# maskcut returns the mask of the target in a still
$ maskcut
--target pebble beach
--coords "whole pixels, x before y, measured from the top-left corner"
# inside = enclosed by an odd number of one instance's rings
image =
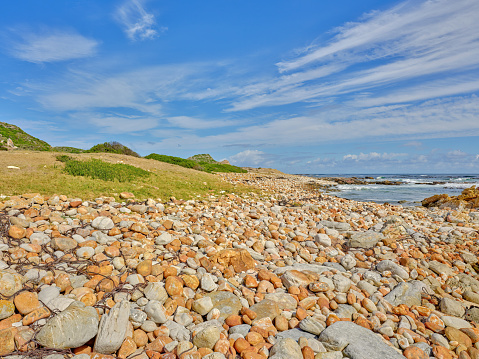
[[[40,358],[233,359],[322,359],[479,358],[479,210],[466,208],[407,207],[342,199],[321,192],[321,188],[332,185],[327,181],[295,175],[247,173],[243,174],[219,174],[225,181],[253,186],[256,190],[248,194],[212,195],[186,201],[174,198],[137,201],[132,193],[122,193],[120,201],[110,196],[88,200],[61,194],[48,197],[32,193],[0,200],[0,357],[9,359]]]

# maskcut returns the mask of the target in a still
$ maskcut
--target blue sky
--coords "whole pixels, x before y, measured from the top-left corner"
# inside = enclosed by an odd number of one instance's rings
[[[0,121],[15,124],[52,145],[85,148],[107,141],[119,141],[143,155],[156,153],[186,157],[199,153],[209,153],[217,160],[228,159],[231,163],[243,166],[272,167],[292,173],[479,173],[479,2],[475,0],[388,1],[384,0],[209,1],[135,0],[115,1],[69,0],[24,0],[20,2],[3,1],[0,5]]]

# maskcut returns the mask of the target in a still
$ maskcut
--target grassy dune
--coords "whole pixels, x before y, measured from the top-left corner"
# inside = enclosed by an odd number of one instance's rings
[[[101,196],[113,196],[117,198],[120,192],[132,192],[137,199],[158,198],[165,200],[172,196],[181,199],[189,199],[197,196],[222,191],[238,193],[248,191],[245,187],[233,186],[223,181],[217,176],[170,164],[148,159],[116,154],[94,153],[68,154],[73,158],[82,161],[86,161],[90,159],[99,159],[106,162],[115,163],[123,163],[138,167],[151,173],[148,177],[137,178],[128,182],[108,181],[66,174],[64,170],[65,163],[56,160],[57,156],[63,154],[56,152],[22,151],[0,152],[0,194],[8,196],[36,192],[46,195],[64,194],[70,197],[78,197],[84,199],[91,199]],[[8,169],[7,166],[15,166],[21,169]]]

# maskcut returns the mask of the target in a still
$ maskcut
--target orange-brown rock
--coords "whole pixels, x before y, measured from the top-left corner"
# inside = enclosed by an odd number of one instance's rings
[[[36,309],[38,309],[42,306],[38,298],[37,293],[33,292],[24,291],[19,294],[14,298],[14,302],[15,306],[20,314],[25,315],[30,313]]]
[[[251,255],[247,250],[241,249],[224,249],[212,257],[211,260],[220,264],[226,267],[232,265],[236,273],[238,273],[252,269],[255,267],[255,262]]]

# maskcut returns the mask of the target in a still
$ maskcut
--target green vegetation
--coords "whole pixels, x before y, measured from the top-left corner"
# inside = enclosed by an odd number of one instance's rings
[[[150,172],[149,172],[137,167],[120,163],[114,164],[105,162],[98,159],[91,159],[87,161],[78,161],[66,155],[57,156],[57,160],[65,163],[64,172],[74,176],[80,176],[89,177],[95,179],[100,179],[106,181],[111,181],[128,182],[141,177],[146,177],[150,175]]]
[[[114,142],[104,142],[106,143],[96,145],[91,148],[87,151],[84,152],[93,153],[109,153],[122,154],[136,157],[140,157],[140,155],[129,148],[125,146],[118,142],[112,141]]]
[[[146,158],[177,165],[187,168],[195,169],[196,170],[210,173],[215,172],[227,172],[242,173],[246,173],[247,171],[239,167],[231,165],[225,164],[221,164],[217,162],[211,163],[206,162],[202,162],[190,159],[185,159],[178,157],[157,154],[153,153],[145,157]]]
[[[0,157],[0,194],[10,196],[28,193],[39,193],[43,195],[63,194],[73,198],[81,198],[85,200],[95,199],[101,196],[114,196],[118,201],[120,192],[132,192],[139,201],[149,198],[168,200],[172,195],[178,199],[200,199],[212,194],[231,193],[250,193],[252,188],[240,185],[235,186],[223,181],[220,177],[167,163],[124,155],[112,154],[83,153],[79,154],[62,154],[78,161],[88,161],[92,159],[99,159],[112,164],[123,163],[140,168],[151,174],[147,177],[140,177],[128,182],[98,180],[87,176],[74,176],[65,172],[63,163],[58,162],[56,156],[61,154],[44,151],[30,151],[17,150],[1,152]],[[15,166],[21,169],[7,169],[7,166]]]
[[[9,138],[12,140],[14,145],[20,149],[30,150],[45,151],[51,151],[51,146],[47,143],[32,136],[23,131],[22,129],[17,126],[2,122],[0,122],[0,146],[5,147],[6,143]]]
[[[188,158],[188,160],[192,160],[198,162],[215,163],[219,163],[213,159],[210,154],[198,154]]]
[[[51,148],[53,149],[51,150],[57,152],[72,153],[76,153],[76,154],[85,152],[85,150],[77,148],[64,146],[59,146]]]

